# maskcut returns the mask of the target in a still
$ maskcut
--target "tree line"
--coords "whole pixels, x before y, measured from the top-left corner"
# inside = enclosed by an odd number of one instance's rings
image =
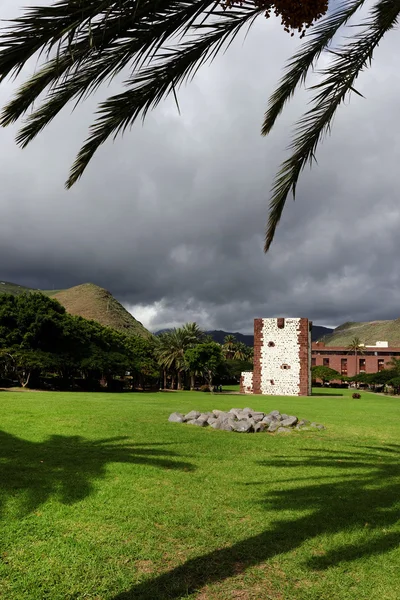
[[[314,383],[319,379],[324,384],[334,381],[340,381],[349,384],[354,383],[357,388],[359,385],[366,386],[375,391],[379,391],[383,390],[396,394],[400,394],[400,360],[393,357],[388,364],[388,368],[382,370],[374,373],[359,373],[350,377],[342,375],[338,371],[326,366],[316,366],[312,367],[312,379]]]
[[[253,369],[253,349],[236,340],[233,335],[227,335],[222,345],[215,342],[198,327],[196,323],[188,323],[183,326],[163,333],[158,338],[156,353],[159,363],[163,371],[163,388],[179,389],[186,388],[195,389],[197,380],[204,380],[204,385],[211,389],[214,383],[239,381],[241,371]]]
[[[40,293],[18,295],[4,294],[0,296],[0,382],[2,386],[18,385],[25,387],[96,390],[105,387],[109,390],[116,391],[124,388],[143,389],[154,387],[180,389],[204,385],[211,389],[215,382],[238,380],[241,371],[252,368],[252,350],[228,335],[223,345],[218,344],[203,333],[195,323],[188,323],[184,326],[147,339],[139,336],[131,336],[78,316],[69,315],[59,302]]]

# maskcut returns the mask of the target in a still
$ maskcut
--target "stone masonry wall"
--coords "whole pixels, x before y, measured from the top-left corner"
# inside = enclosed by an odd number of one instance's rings
[[[246,372],[242,372],[240,380],[240,393],[248,393],[252,394],[253,392],[253,372],[251,371],[244,371]]]
[[[311,391],[311,341],[310,322],[304,318],[280,318],[276,319],[254,319],[254,354],[253,393],[267,395],[309,395]],[[243,390],[246,386],[244,382],[247,373],[243,373]]]

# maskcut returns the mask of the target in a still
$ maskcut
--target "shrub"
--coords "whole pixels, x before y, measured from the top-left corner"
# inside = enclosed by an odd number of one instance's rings
[[[358,393],[353,393],[352,396],[353,399],[360,399],[361,397],[362,396]]]

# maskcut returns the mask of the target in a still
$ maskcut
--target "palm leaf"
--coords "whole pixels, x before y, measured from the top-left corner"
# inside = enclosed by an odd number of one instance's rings
[[[66,103],[75,98],[77,102],[92,93],[105,81],[112,78],[128,65],[134,71],[170,37],[186,31],[213,2],[203,0],[199,2],[163,2],[163,12],[149,12],[149,4],[140,4],[136,11],[121,22],[121,15],[109,15],[106,24],[101,21],[92,27],[90,39],[83,31],[72,44],[68,39],[68,44],[62,53],[58,52],[55,58],[51,59],[19,89],[14,100],[5,107],[1,119],[0,124],[5,126],[19,119],[50,85],[51,89],[45,102],[31,119],[28,138],[23,137],[23,144],[28,143],[45,126],[51,121]],[[0,53],[0,74],[1,72],[1,58],[3,53]],[[24,65],[21,61],[15,69]],[[34,125],[37,119],[37,131]]]
[[[298,178],[306,163],[314,161],[316,149],[324,133],[328,131],[335,113],[337,109],[354,87],[354,82],[364,68],[370,64],[374,51],[385,34],[397,24],[400,11],[400,0],[379,0],[370,11],[370,18],[362,24],[362,30],[347,43],[331,53],[333,58],[329,67],[321,71],[323,78],[321,82],[311,88],[317,92],[313,100],[313,106],[300,120],[297,125],[294,139],[290,147],[292,154],[282,165],[273,185],[269,219],[267,227],[265,245],[265,252],[267,252],[271,244],[284,207],[288,196],[291,191],[295,195]]]
[[[243,25],[249,25],[262,11],[247,0],[225,12],[215,0],[140,0],[82,0],[72,3],[68,0],[61,0],[51,6],[27,9],[23,17],[12,22],[0,41],[0,80],[10,74],[18,75],[28,59],[37,53],[46,54],[46,62],[17,92],[16,96],[4,109],[0,119],[0,124],[5,126],[16,121],[28,111],[42,94],[45,100],[29,116],[17,136],[17,142],[24,147],[72,100],[78,103],[93,92],[107,79],[111,79],[127,66],[132,74],[125,83],[126,91],[110,98],[99,106],[97,119],[91,128],[89,138],[82,148],[72,169],[67,185],[69,187],[79,178],[97,149],[109,136],[123,131],[139,117],[145,118],[147,112],[169,94],[176,96],[176,91],[182,82],[195,74],[197,68],[207,60],[212,60],[224,45],[229,46]]]
[[[97,112],[99,116],[90,129],[89,137],[80,151],[72,168],[71,173],[66,185],[69,188],[80,178],[98,148],[112,135],[116,136],[123,132],[141,116],[144,120],[148,111],[156,107],[163,98],[172,93],[187,79],[194,76],[199,67],[207,61],[213,60],[224,45],[231,43],[242,27],[253,21],[261,13],[259,9],[240,11],[225,13],[214,13],[220,18],[216,22],[207,25],[208,31],[199,36],[192,42],[184,42],[176,49],[168,49],[159,53],[153,58],[151,66],[143,68],[126,83],[129,88],[126,92],[116,95],[101,103]],[[204,26],[200,25],[198,29]]]
[[[299,84],[304,83],[309,71],[313,66],[321,54],[326,48],[340,28],[345,24],[367,0],[356,0],[351,3],[345,2],[339,6],[337,10],[323,19],[311,30],[308,41],[303,44],[299,50],[290,60],[287,66],[285,75],[281,80],[278,87],[270,98],[268,111],[266,112],[262,128],[262,135],[267,135],[271,130],[275,123],[277,118],[282,111],[286,103],[294,94]]]

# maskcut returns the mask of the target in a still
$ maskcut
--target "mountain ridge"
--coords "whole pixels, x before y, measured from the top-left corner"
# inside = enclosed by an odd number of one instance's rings
[[[208,335],[211,336],[214,341],[221,344],[223,343],[224,339],[227,335],[233,335],[237,341],[245,344],[250,347],[253,347],[254,343],[254,335],[250,334],[243,334],[239,332],[230,332],[222,330],[209,330],[204,332]],[[312,341],[316,341],[320,340],[322,336],[328,335],[334,331],[332,328],[328,328],[323,326],[313,325],[312,328]],[[163,329],[155,332],[154,335],[159,335],[172,329]]]
[[[11,293],[15,295],[26,293],[42,293],[57,300],[66,308],[67,312],[87,318],[131,335],[140,335],[148,338],[153,335],[123,307],[113,295],[107,290],[91,283],[86,283],[63,290],[42,290],[0,280],[0,293]],[[389,346],[400,347],[400,318],[392,320],[375,320],[367,322],[347,321],[334,329],[316,325],[312,326],[312,341],[322,341],[327,346],[347,346],[355,336],[360,338],[362,344],[373,345],[378,341],[387,341]],[[253,346],[253,335],[221,330],[210,330],[206,332],[216,341],[222,343],[225,336],[234,335],[237,340],[244,343],[248,346]]]

